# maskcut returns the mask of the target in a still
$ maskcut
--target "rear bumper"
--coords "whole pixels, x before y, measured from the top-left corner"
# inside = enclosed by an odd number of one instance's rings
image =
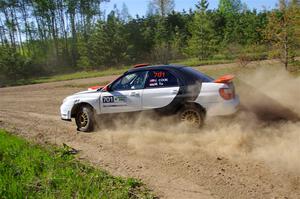
[[[230,100],[225,100],[221,102],[215,103],[211,103],[206,105],[207,115],[208,116],[223,116],[230,115],[235,113],[239,110],[240,100],[238,96],[237,95],[234,99]]]

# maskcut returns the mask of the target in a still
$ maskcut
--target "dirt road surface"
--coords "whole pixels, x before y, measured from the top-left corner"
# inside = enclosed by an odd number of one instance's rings
[[[150,121],[141,117],[135,124],[119,124],[119,128],[113,129],[100,129],[93,133],[80,133],[76,131],[75,124],[61,121],[59,113],[59,107],[66,96],[84,89],[80,87],[73,87],[69,85],[89,84],[110,81],[114,76],[103,77],[15,87],[0,88],[0,127],[17,133],[22,136],[39,143],[66,144],[80,150],[79,158],[101,167],[116,175],[135,177],[142,179],[160,198],[291,198],[300,198],[300,148],[299,123],[283,122],[268,124],[259,122],[247,112],[243,112],[231,119],[208,119],[206,126],[197,132],[191,132],[185,127],[178,125],[167,126],[163,120],[157,121]]]

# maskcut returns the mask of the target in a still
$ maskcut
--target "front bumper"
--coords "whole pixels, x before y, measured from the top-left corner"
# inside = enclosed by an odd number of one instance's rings
[[[60,108],[61,119],[65,121],[71,121],[71,111],[73,106],[72,105],[67,103],[63,103]]]

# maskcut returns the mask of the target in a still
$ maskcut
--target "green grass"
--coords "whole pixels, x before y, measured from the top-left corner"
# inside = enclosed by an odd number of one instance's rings
[[[129,69],[133,67],[131,66],[127,66],[118,69],[114,68],[110,68],[105,70],[100,71],[96,70],[92,71],[85,71],[66,74],[52,76],[39,78],[30,80],[28,80],[28,83],[24,82],[27,84],[32,84],[43,83],[61,81],[77,79],[81,79],[88,78],[105,76],[112,75],[118,75],[123,73]],[[181,65],[194,66],[209,65],[225,63],[230,63],[234,61],[230,60],[208,60],[202,61],[197,58],[189,58],[191,59],[187,59],[179,61],[176,61],[172,64]],[[19,84],[23,84],[25,83],[20,81]]]
[[[206,68],[204,69],[200,67],[199,68],[195,68],[197,69],[203,73],[205,73],[205,74],[214,78],[217,78],[224,75],[228,74],[232,74],[236,75],[238,72],[242,71],[247,70],[246,68],[234,67],[219,68],[213,69],[208,69]]]
[[[45,83],[70,80],[76,79],[80,79],[98,77],[106,76],[111,75],[119,75],[123,73],[132,67],[126,66],[126,67],[118,68],[110,68],[103,70],[83,71],[76,72],[72,73],[55,75],[51,76],[42,77],[30,79],[22,79],[15,81],[7,81],[0,83],[0,87],[3,86],[15,86],[33,84]]]
[[[96,85],[103,86],[104,86],[110,83],[112,81],[106,81],[102,82],[93,83],[81,84],[75,84],[77,83],[73,84],[66,84],[61,87],[77,88],[88,88],[92,86],[98,86]]]
[[[123,73],[129,69],[129,67],[125,67],[123,68],[116,69],[114,68],[110,68],[105,70],[99,71],[96,70],[92,71],[84,71],[67,74],[44,77],[36,79],[30,80],[30,82],[34,84],[39,83],[53,82],[60,81],[76,79],[81,79],[88,78],[105,76],[112,75],[118,75]]]
[[[73,155],[70,155],[70,148],[66,146],[63,148],[58,148],[51,146],[41,146],[30,143],[16,136],[10,134],[5,131],[0,129],[0,198],[109,198],[118,198],[122,199],[131,198],[154,198],[139,180],[128,178],[114,177],[103,171],[77,161]]]
[[[99,77],[111,75],[118,75],[123,73],[129,69],[133,67],[131,66],[125,66],[121,68],[111,68],[103,70],[84,71],[65,74],[43,77],[33,79],[23,80],[19,80],[16,82],[7,82],[6,85],[7,86],[21,85],[32,84],[44,83],[61,81],[77,79],[82,79],[86,78]],[[197,58],[188,58],[190,59],[180,60],[175,61],[171,64],[182,65],[193,66],[210,65],[226,63],[231,63],[235,61],[231,60],[226,60],[222,59],[214,60],[206,60],[202,61]]]
[[[67,80],[80,79],[96,77],[99,77],[111,75],[119,75],[123,73],[129,69],[133,67],[131,66],[125,66],[121,68],[111,68],[103,70],[84,71],[66,74],[57,75],[26,80],[20,80],[16,82],[6,82],[5,86],[19,85],[32,84],[52,82],[63,81]],[[200,60],[197,58],[190,58],[188,59],[180,60],[176,60],[172,61],[172,64],[181,65],[191,66],[193,67],[207,65],[225,64],[229,63],[233,63],[236,62],[232,59],[225,59],[221,58],[210,60]],[[203,70],[200,67],[199,69],[204,72],[214,77],[220,75],[222,75],[228,73],[237,72],[234,70],[239,70],[243,67],[233,68],[228,67],[230,68],[221,69]],[[293,72],[299,74],[299,70],[299,66],[298,66],[297,70]],[[297,65],[299,65],[300,64],[298,62]],[[77,86],[75,87],[79,87],[81,86]]]
[[[218,59],[216,60],[200,60],[197,58],[191,58],[187,59],[178,61],[176,61],[173,63],[171,64],[181,65],[190,66],[194,67],[195,66],[210,65],[221,64],[231,63],[235,61],[233,60]]]

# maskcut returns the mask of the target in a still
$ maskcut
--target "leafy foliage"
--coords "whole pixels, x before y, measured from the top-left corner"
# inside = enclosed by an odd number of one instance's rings
[[[290,61],[294,61],[295,55],[295,51],[298,44],[299,46],[299,34],[297,34],[297,29],[299,28],[300,20],[300,9],[297,4],[293,4],[287,5],[286,1],[280,0],[280,9],[276,11],[269,14],[268,17],[268,23],[265,30],[265,34],[266,38],[272,46],[272,48],[270,52],[270,56],[280,58],[284,64],[286,69],[288,69],[288,64]]]
[[[33,62],[31,58],[28,58],[23,56],[19,53],[15,51],[15,49],[9,46],[0,46],[0,84],[1,86],[1,81],[12,82],[17,80],[21,78],[27,78],[33,76],[37,76],[42,74],[42,72],[41,68],[38,68],[36,64]]]
[[[118,67],[141,62],[158,63],[168,63],[175,60],[198,58],[202,61],[219,58],[232,60],[238,58],[246,58],[245,52],[257,54],[256,49],[265,49],[250,59],[263,57],[271,45],[270,54],[281,58],[287,65],[295,56],[294,50],[299,49],[300,35],[300,24],[299,2],[295,0],[279,0],[279,8],[269,11],[265,10],[261,11],[251,10],[239,0],[220,0],[218,8],[213,10],[208,9],[208,0],[200,0],[193,10],[178,12],[174,11],[174,0],[149,0],[148,12],[146,16],[131,16],[125,3],[120,10],[115,6],[112,12],[106,15],[100,9],[102,4],[109,0],[56,0],[52,1],[44,0],[20,0],[8,1],[0,0],[0,46],[1,66],[0,83],[12,82],[40,75],[70,72],[81,70],[103,70],[112,66]],[[288,46],[286,60],[282,49],[284,43]],[[285,34],[288,39],[284,41]],[[250,47],[254,47],[251,52]]]
[[[201,0],[199,4],[200,5],[197,5],[198,10],[195,14],[193,23],[192,23],[190,28],[191,30],[192,36],[189,41],[188,45],[189,47],[188,52],[190,55],[199,57],[199,59],[204,60],[210,58],[217,49],[217,44],[216,46],[217,41],[215,38],[214,31],[212,23],[209,18],[207,11],[208,6],[208,2],[205,0]]]

